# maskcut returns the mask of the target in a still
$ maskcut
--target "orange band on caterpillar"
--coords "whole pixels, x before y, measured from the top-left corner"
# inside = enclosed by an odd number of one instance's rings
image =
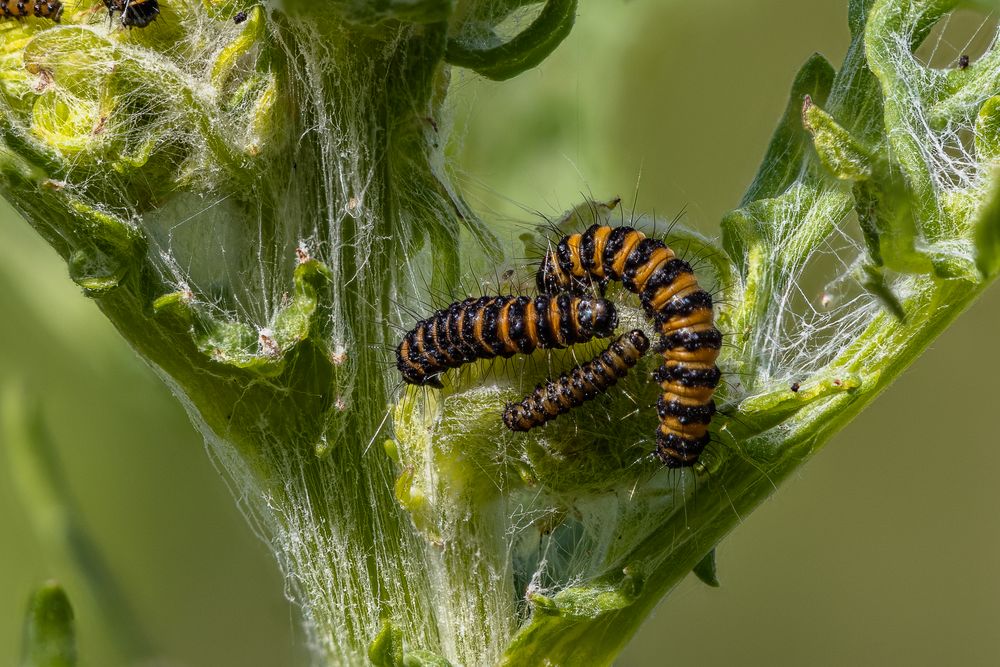
[[[22,0],[0,0],[0,18],[6,19],[15,18],[24,18],[30,16],[48,19],[59,23],[63,8],[62,2],[58,0],[41,0],[30,2],[26,2]]]
[[[543,259],[535,279],[541,294],[568,290],[585,294],[596,287],[602,294],[609,280],[620,281],[626,289],[638,295],[646,313],[662,336],[658,348],[665,360],[654,376],[664,392],[657,403],[660,422],[656,437],[656,454],[667,467],[693,466],[709,441],[708,425],[716,409],[711,396],[721,377],[716,362],[721,346],[721,334],[714,326],[711,296],[699,286],[690,265],[677,257],[661,240],[648,238],[641,231],[625,226],[593,225],[583,233],[565,236]]]
[[[527,396],[521,402],[508,404],[503,413],[504,424],[513,431],[526,431],[544,424],[604,392],[623,378],[649,348],[649,341],[641,330],[636,329],[628,332],[619,337],[595,358],[561,375],[558,380],[537,385],[533,393]]]
[[[435,312],[428,318],[420,321],[405,335],[397,348],[397,367],[406,383],[441,387],[440,375],[447,370],[481,359],[499,357],[508,358],[517,353],[530,353],[536,349],[562,348],[596,338],[610,338],[618,324],[617,309],[608,300],[564,293],[537,297],[517,296],[491,296],[467,299]]]

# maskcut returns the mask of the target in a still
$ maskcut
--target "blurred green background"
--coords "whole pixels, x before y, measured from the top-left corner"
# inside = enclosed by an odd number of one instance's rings
[[[1000,362],[995,332],[1000,323],[1000,289],[994,288],[950,329],[896,384],[769,502],[752,515],[719,549],[720,589],[709,589],[690,577],[664,602],[621,657],[620,665],[752,665],[931,664],[992,665],[1000,664],[1000,447],[994,423]],[[588,195],[631,199],[638,180],[638,208],[670,217],[686,206],[688,223],[714,236],[721,215],[735,204],[755,171],[796,69],[815,50],[838,65],[847,45],[846,0],[704,0],[695,4],[659,0],[581,0],[579,23],[571,37],[542,68],[500,85],[460,76],[454,84],[456,176],[473,204],[510,239],[536,210],[553,216]],[[148,665],[305,665],[295,620],[268,550],[253,536],[177,401],[67,278],[64,265],[5,204],[0,222],[0,381],[17,382],[41,401],[72,499],[89,534],[107,559],[150,646]],[[77,611],[82,665],[128,665],[129,643],[113,633],[59,551],[37,535],[14,485],[9,457],[0,455],[0,665],[15,664],[24,604],[32,587],[51,576],[64,580]],[[938,45],[936,59],[956,59],[982,19],[958,16]]]

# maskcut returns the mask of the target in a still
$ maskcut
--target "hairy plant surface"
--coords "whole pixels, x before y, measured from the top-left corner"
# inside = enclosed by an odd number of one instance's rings
[[[68,263],[71,277],[173,389],[217,456],[259,534],[273,546],[318,664],[609,664],[659,599],[692,569],[711,582],[713,546],[878,393],[1000,272],[1000,49],[995,45],[965,68],[933,69],[913,55],[930,30],[958,4],[955,0],[853,0],[850,4],[851,47],[838,70],[817,54],[803,65],[756,179],[722,225],[722,246],[674,227],[667,240],[701,258],[700,278],[719,294],[718,323],[729,339],[720,364],[728,374],[712,444],[697,468],[668,472],[649,456],[656,422],[653,358],[595,405],[526,435],[505,432],[498,413],[554,368],[565,369],[582,350],[450,373],[443,390],[402,388],[391,351],[423,307],[468,296],[455,290],[469,266],[483,276],[543,250],[551,230],[542,228],[518,247],[505,247],[465,203],[449,178],[442,152],[449,123],[444,108],[452,65],[501,81],[537,65],[569,34],[577,8],[575,0],[385,0],[286,1],[275,6],[248,6],[242,22],[232,2],[162,2],[163,21],[143,29],[109,29],[105,17],[69,6],[59,26],[40,18],[4,23],[0,51],[0,183],[7,198]],[[586,202],[556,223],[561,234],[620,219],[614,203]],[[613,292],[622,305],[623,330],[644,324],[637,303]],[[522,271],[486,291],[517,289],[531,278]],[[657,221],[637,214],[629,222],[654,233]],[[814,283],[826,285],[817,303],[809,297]]]

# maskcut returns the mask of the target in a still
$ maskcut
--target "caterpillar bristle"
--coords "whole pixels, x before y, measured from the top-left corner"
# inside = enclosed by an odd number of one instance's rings
[[[565,293],[533,297],[505,295],[497,296],[473,297],[454,303],[419,322],[405,334],[397,349],[397,368],[409,384],[438,386],[440,375],[445,371],[482,359],[511,357],[516,354],[529,354],[536,349],[556,349],[612,336],[618,323],[617,309],[609,300]]]
[[[535,280],[541,292],[566,291],[579,292],[593,284],[599,285],[602,294],[609,281],[620,281],[625,289],[638,295],[641,304],[661,337],[655,349],[663,355],[664,362],[654,376],[663,391],[658,404],[660,423],[656,437],[656,454],[667,468],[689,467],[695,464],[708,442],[708,424],[715,411],[712,395],[720,379],[716,363],[722,343],[721,333],[715,328],[711,295],[700,287],[690,264],[678,258],[672,249],[658,239],[650,238],[635,228],[594,224],[583,233],[565,236],[543,258]]]
[[[506,405],[502,417],[504,423],[511,431],[527,431],[546,423],[605,392],[627,374],[649,348],[649,340],[641,330],[635,329],[620,336],[593,359],[561,374],[557,380],[537,385],[534,391],[519,402]]]

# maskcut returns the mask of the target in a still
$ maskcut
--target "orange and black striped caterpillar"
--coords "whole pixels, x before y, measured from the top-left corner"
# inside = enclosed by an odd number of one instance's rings
[[[611,302],[603,299],[564,293],[534,297],[520,296],[489,296],[456,302],[420,321],[403,338],[396,350],[397,367],[406,383],[442,387],[440,375],[445,371],[479,359],[499,357],[508,358],[517,353],[530,353],[538,348],[559,348],[613,335],[618,322],[617,310]]]
[[[503,413],[503,423],[512,431],[526,431],[542,425],[606,391],[627,374],[649,348],[649,340],[641,330],[635,329],[620,336],[595,358],[560,375],[559,380],[537,385],[533,393],[525,397],[521,402],[508,404]]]
[[[721,346],[721,334],[714,325],[711,295],[700,287],[690,265],[677,257],[662,241],[646,237],[642,232],[627,226],[615,227],[594,224],[583,233],[565,236],[543,259],[535,279],[541,294],[568,290],[578,293],[590,292],[595,286],[602,294],[609,280],[621,281],[626,289],[638,295],[646,314],[652,319],[661,339],[657,347],[665,360],[654,376],[664,390],[657,404],[660,422],[656,437],[656,454],[667,467],[688,467],[694,465],[709,441],[708,425],[716,410],[712,395],[721,378],[716,362]]]
[[[116,12],[121,13],[121,26],[129,28],[136,27],[141,28],[150,24],[160,13],[159,5],[157,0],[102,0],[109,12],[109,18],[113,18]]]
[[[26,2],[22,0],[0,0],[0,18],[4,19],[15,18],[24,18],[29,16],[48,19],[59,23],[63,8],[62,2],[58,0],[36,0],[32,2]]]

